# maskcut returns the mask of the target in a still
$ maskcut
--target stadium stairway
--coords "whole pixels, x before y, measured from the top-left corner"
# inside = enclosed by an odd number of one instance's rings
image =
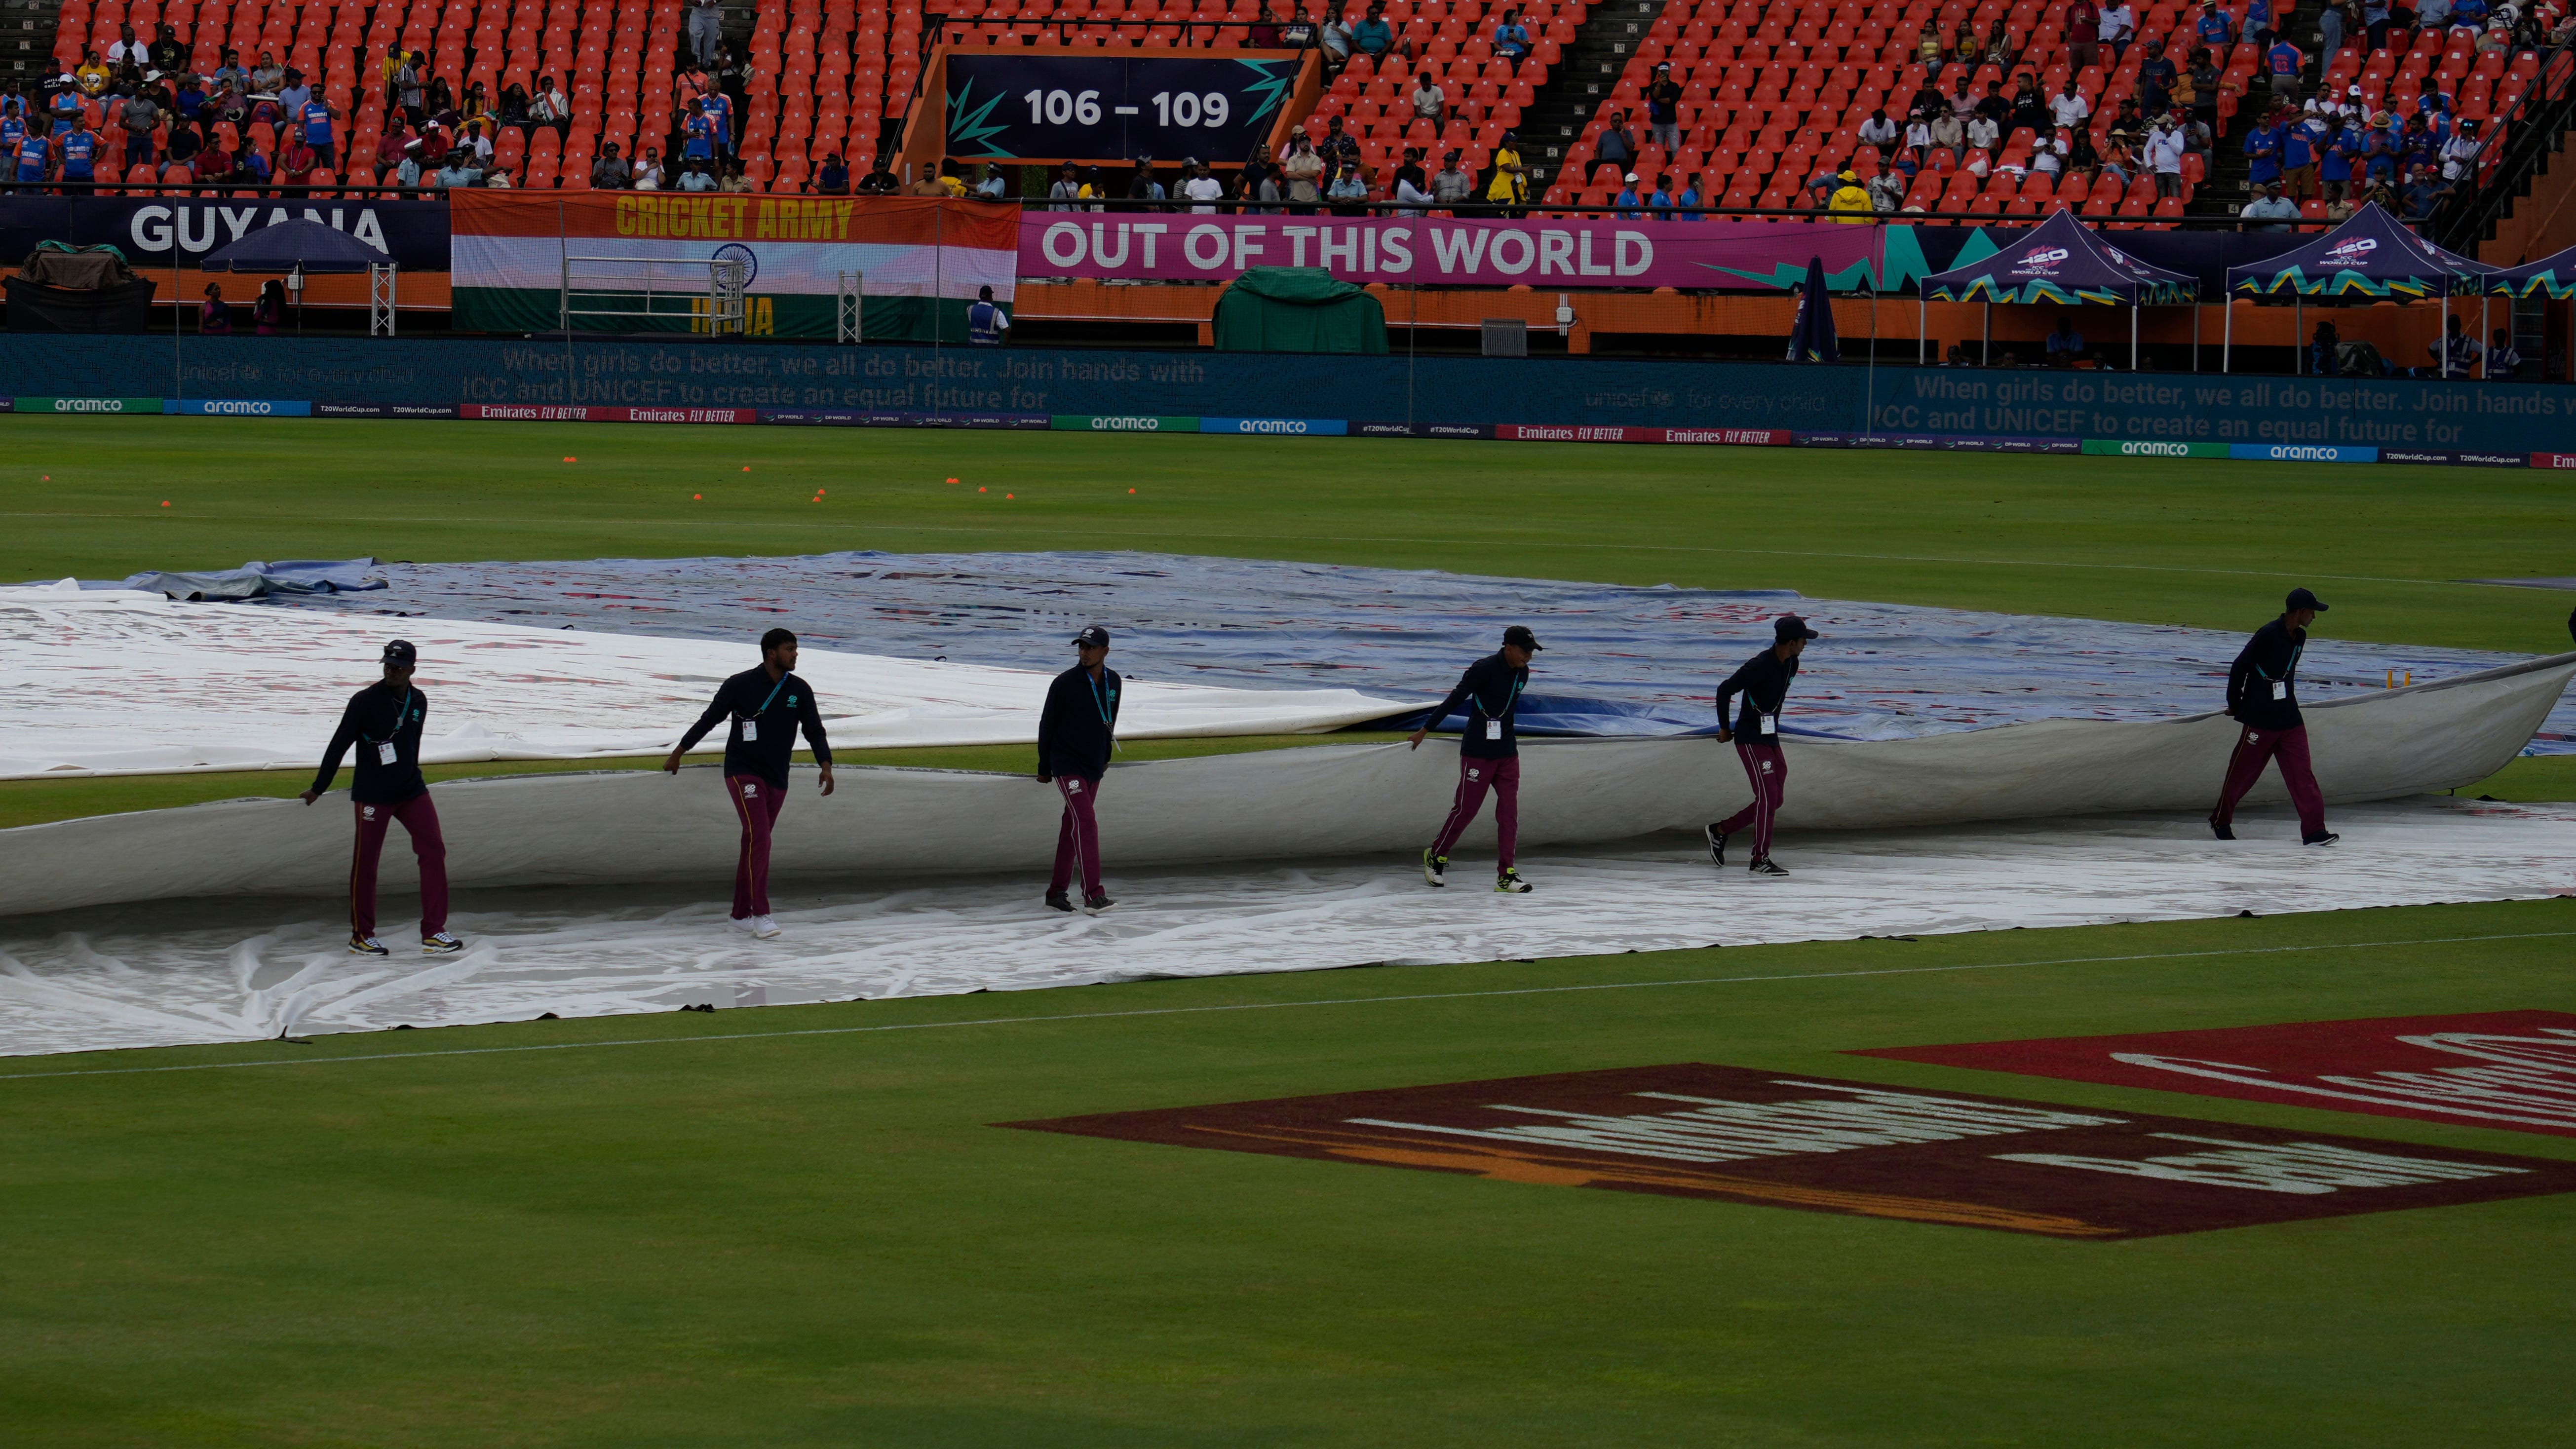
[[[1565,156],[1608,100],[1641,40],[1665,8],[1666,0],[1612,0],[1578,27],[1574,45],[1564,48],[1562,65],[1524,111],[1522,135],[1525,162],[1536,171],[1530,190],[1533,196],[1544,196],[1556,183]]]
[[[16,80],[30,87],[46,77],[56,73],[51,60],[61,8],[61,0],[0,0],[0,79]]]

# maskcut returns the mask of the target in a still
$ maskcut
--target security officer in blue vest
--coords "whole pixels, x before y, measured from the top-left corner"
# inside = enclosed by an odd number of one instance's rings
[[[970,344],[977,346],[1001,346],[1011,324],[1010,317],[993,301],[993,288],[987,284],[979,289],[979,300],[968,308]]]

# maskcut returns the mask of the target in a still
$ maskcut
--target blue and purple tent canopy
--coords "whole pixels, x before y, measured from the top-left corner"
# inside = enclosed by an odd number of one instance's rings
[[[2190,303],[2197,299],[2197,279],[2147,264],[2110,245],[2068,211],[2054,213],[2010,245],[1981,260],[1924,278],[1924,295],[1928,300],[2066,304],[2145,305]]]
[[[2563,300],[2576,296],[2576,246],[2513,268],[2501,269],[2488,279],[2490,294],[2519,298],[2534,297]]]
[[[2266,295],[2285,291],[2305,296],[2413,299],[2486,294],[2494,268],[2431,244],[2375,203],[2366,205],[2341,225],[2313,241],[2257,263],[2226,269],[2227,291],[2233,295]]]

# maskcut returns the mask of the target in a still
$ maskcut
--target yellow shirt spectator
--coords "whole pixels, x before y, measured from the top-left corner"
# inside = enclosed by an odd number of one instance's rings
[[[1868,191],[1860,185],[1854,172],[1844,170],[1837,178],[1839,185],[1829,198],[1828,208],[1842,224],[1865,224],[1876,216],[1875,209]]]
[[[1489,202],[1517,205],[1526,201],[1526,180],[1522,170],[1522,160],[1516,149],[1507,144],[1493,152],[1492,160],[1495,170],[1486,198]]]

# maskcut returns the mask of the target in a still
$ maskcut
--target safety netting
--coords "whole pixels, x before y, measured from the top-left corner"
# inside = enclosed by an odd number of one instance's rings
[[[1493,650],[1506,623],[1530,623],[1546,645],[1520,707],[1525,732],[1605,735],[1654,734],[1714,728],[1713,685],[1770,638],[1768,620],[1795,609],[1827,636],[1807,652],[1784,729],[1820,738],[1882,740],[2051,718],[2143,721],[2216,708],[2245,633],[1809,598],[1787,591],[1643,587],[1134,552],[915,554],[856,552],[795,557],[442,564],[351,564],[342,578],[385,581],[385,591],[299,595],[275,601],[288,611],[406,615],[730,641],[777,622],[812,644],[875,655],[1054,671],[1075,628],[1098,622],[1117,634],[1116,663],[1132,678],[1261,689],[1338,687],[1404,700],[1445,693],[1471,658]],[[2520,655],[2338,640],[2330,616],[2312,635],[2299,672],[2303,699],[2342,698],[2499,667]],[[2532,753],[2576,753],[2576,700],[2561,704],[2527,746]]]

